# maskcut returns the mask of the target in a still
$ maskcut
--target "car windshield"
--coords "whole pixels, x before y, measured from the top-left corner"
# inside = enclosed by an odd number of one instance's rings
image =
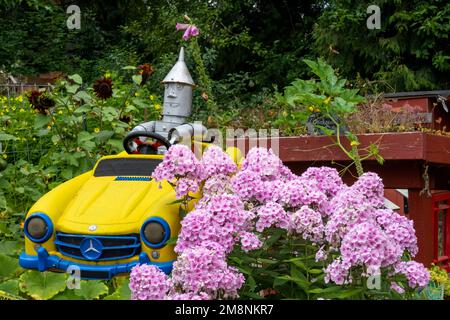
[[[111,176],[151,176],[151,175],[158,164],[162,162],[162,159],[155,159],[123,158],[116,158],[112,159],[105,159],[100,161],[97,166],[94,173],[94,177]]]

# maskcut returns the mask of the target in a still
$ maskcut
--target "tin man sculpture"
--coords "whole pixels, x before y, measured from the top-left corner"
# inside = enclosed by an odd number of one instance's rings
[[[203,125],[196,123],[186,123],[192,112],[192,94],[195,84],[192,78],[184,60],[184,47],[181,47],[178,60],[163,80],[162,82],[165,87],[162,120],[148,122],[140,124],[133,128],[124,141],[124,148],[129,153],[152,153],[163,154],[171,144],[186,142],[190,143],[191,139],[199,141],[205,141],[207,134],[207,130]],[[151,139],[156,140],[154,143],[147,143]]]

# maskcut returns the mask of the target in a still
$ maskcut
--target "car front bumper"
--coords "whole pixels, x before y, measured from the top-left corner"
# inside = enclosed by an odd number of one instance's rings
[[[45,248],[41,247],[37,250],[37,255],[29,255],[25,253],[22,253],[19,258],[19,262],[20,266],[26,269],[35,269],[42,272],[46,270],[57,270],[65,272],[71,271],[71,272],[79,270],[82,279],[89,279],[108,280],[116,275],[130,272],[133,267],[139,264],[147,264],[154,265],[167,274],[171,272],[174,261],[162,262],[151,262],[148,256],[145,252],[141,252],[138,260],[126,263],[113,264],[109,265],[99,265],[83,264],[67,260],[55,255],[50,255]]]

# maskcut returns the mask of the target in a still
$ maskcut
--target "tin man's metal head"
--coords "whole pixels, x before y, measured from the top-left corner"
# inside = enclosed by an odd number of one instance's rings
[[[178,60],[166,76],[162,82],[165,87],[164,97],[163,118],[164,121],[175,123],[184,123],[187,117],[191,116],[192,104],[192,94],[194,83],[184,60],[184,47],[181,47]]]

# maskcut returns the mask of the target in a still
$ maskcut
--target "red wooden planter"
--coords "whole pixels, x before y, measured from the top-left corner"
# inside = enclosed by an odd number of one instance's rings
[[[450,245],[450,190],[450,166],[450,137],[416,132],[404,133],[366,134],[358,136],[361,150],[373,143],[377,145],[381,156],[386,160],[383,165],[378,164],[373,158],[363,162],[364,170],[378,173],[383,180],[386,189],[408,189],[407,214],[414,222],[419,244],[419,253],[416,259],[428,265],[434,261],[449,266]],[[321,166],[325,165],[335,167],[339,170],[349,163],[347,156],[333,142],[329,136],[301,136],[299,137],[282,137],[272,141],[265,139],[238,139],[227,142],[239,146],[246,146],[244,151],[248,151],[250,146],[260,146],[269,147],[279,145],[279,155],[283,162],[298,175],[311,166]],[[346,183],[353,183],[356,175],[353,167],[352,172],[348,172],[342,177]],[[347,139],[343,137],[347,147],[349,147]]]

